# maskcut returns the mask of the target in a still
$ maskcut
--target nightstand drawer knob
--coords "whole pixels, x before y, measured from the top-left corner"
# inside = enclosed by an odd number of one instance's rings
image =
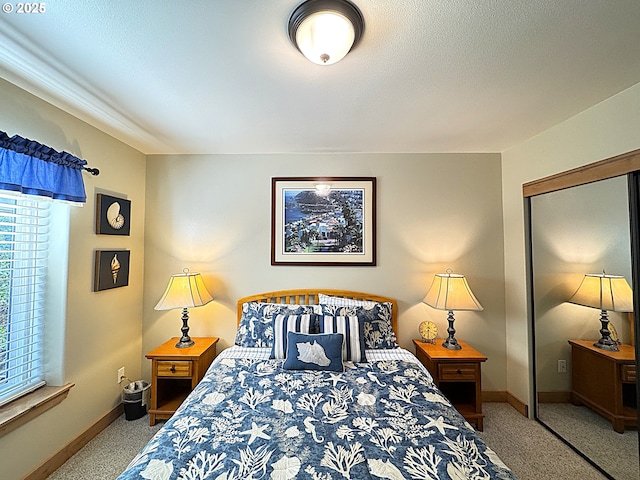
[[[158,361],[157,366],[157,376],[162,377],[190,377],[193,372],[193,362],[189,361]]]
[[[471,363],[460,363],[452,364],[440,363],[438,366],[438,376],[440,381],[476,381],[480,375],[480,369],[479,364]]]

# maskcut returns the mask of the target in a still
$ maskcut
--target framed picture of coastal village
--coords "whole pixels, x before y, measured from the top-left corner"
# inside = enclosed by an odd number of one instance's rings
[[[272,200],[271,265],[334,266],[376,266],[376,177],[277,177],[272,179]]]

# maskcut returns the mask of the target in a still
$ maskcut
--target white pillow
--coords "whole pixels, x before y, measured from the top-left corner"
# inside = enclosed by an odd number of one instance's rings
[[[340,297],[335,297],[319,293],[318,296],[318,304],[330,305],[346,307],[357,306],[363,306],[373,308],[377,302],[374,301],[358,300]]]

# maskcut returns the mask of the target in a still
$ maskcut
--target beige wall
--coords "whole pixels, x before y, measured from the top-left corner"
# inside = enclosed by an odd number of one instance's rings
[[[502,153],[502,181],[505,246],[504,252],[505,264],[506,327],[507,333],[507,368],[508,390],[518,398],[529,403],[531,394],[530,383],[529,339],[527,310],[524,214],[522,195],[522,184],[532,180],[640,148],[640,83],[629,89],[595,106],[507,151]]]
[[[446,312],[433,310],[421,302],[435,274],[449,267],[467,275],[471,287],[485,308],[483,312],[458,312],[456,325],[458,338],[465,340],[488,356],[490,360],[483,366],[484,390],[506,391],[503,279],[503,244],[500,183],[500,156],[496,154],[294,154],[288,155],[240,155],[150,156],[147,161],[147,179],[143,348],[146,352],[180,332],[180,311],[159,312],[153,310],[171,274],[181,272],[184,266],[202,273],[215,301],[203,307],[190,310],[191,335],[213,335],[221,337],[221,349],[233,344],[236,325],[236,302],[239,297],[271,290],[312,287],[349,289],[391,296],[399,300],[399,343],[413,351],[411,339],[417,337],[417,326],[422,320],[431,319],[438,325],[441,335],[446,332]],[[377,267],[295,267],[270,265],[270,210],[271,178],[278,176],[319,176],[373,176],[377,177],[378,263]],[[146,363],[142,370],[148,376],[150,366]]]
[[[16,134],[44,143],[58,150],[64,150],[87,160],[90,166],[99,168],[102,172],[97,178],[84,173],[87,198],[85,207],[72,207],[70,223],[67,312],[64,352],[64,380],[76,384],[65,401],[22,427],[0,438],[3,479],[21,479],[120,403],[121,387],[116,384],[117,368],[125,366],[128,377],[139,378],[141,371],[141,339],[144,217],[145,187],[145,156],[92,127],[0,79],[0,129],[11,135]],[[94,232],[95,204],[96,192],[110,192],[129,197],[132,202],[131,237],[97,236]],[[129,286],[98,293],[92,292],[94,249],[131,249],[131,266]]]

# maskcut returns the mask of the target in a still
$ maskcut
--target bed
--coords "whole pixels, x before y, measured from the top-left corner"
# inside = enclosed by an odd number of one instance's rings
[[[412,353],[397,346],[397,302],[389,297],[342,290],[305,290],[270,292],[238,299],[238,328],[235,345],[219,353],[203,379],[164,426],[138,454],[118,479],[187,479],[237,480],[258,479],[286,480],[293,479],[327,480],[348,479],[511,479],[516,478],[436,387],[429,374]]]

